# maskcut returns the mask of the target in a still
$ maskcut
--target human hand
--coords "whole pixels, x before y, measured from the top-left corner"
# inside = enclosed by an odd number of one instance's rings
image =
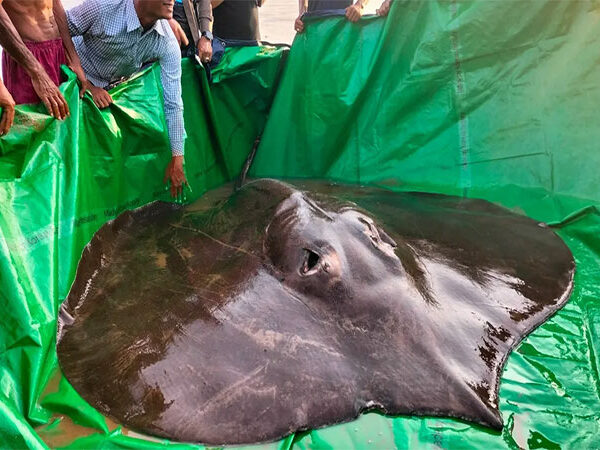
[[[33,76],[32,77],[32,84],[36,93],[50,114],[54,117],[61,120],[65,119],[70,114],[68,105],[64,97],[57,87],[44,70],[42,70]]]
[[[170,26],[180,47],[186,47],[189,45],[189,41],[182,27],[174,18],[167,20]]]
[[[356,3],[346,8],[345,13],[346,17],[349,21],[354,23],[358,21],[362,16],[362,10],[363,8],[361,4],[357,3]]]
[[[386,16],[389,12],[392,0],[385,0],[381,5],[376,11],[377,16]]]
[[[84,97],[85,93],[88,89],[89,82],[86,77],[83,69],[80,64],[73,64],[69,63],[68,66],[76,75],[79,82],[79,98],[81,99]]]
[[[183,164],[184,156],[173,156],[171,160],[166,169],[165,174],[163,181],[165,183],[170,182],[170,190],[172,198],[178,198],[182,196],[184,184],[187,184],[187,180],[183,168]]]
[[[0,119],[0,136],[6,135],[13,124],[15,111],[15,102],[13,98],[2,82],[0,80],[0,108],[2,109],[2,113]]]
[[[211,61],[212,57],[212,44],[210,40],[206,37],[202,36],[198,42],[197,49],[197,54],[200,59],[203,63],[207,63]]]
[[[302,15],[303,16],[301,13],[295,20],[294,27],[296,32],[298,33],[302,33],[304,30],[304,23],[302,19]]]
[[[86,80],[85,87],[85,91],[88,91],[92,97],[94,102],[98,108],[102,109],[106,108],[114,102],[110,94],[105,90],[94,85],[90,82]]]

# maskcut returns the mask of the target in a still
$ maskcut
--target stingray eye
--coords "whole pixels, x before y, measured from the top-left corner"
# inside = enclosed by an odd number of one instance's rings
[[[303,262],[299,272],[303,275],[309,275],[317,272],[320,259],[321,259],[319,255],[313,251],[307,249],[303,249],[304,255]]]
[[[379,232],[377,227],[370,221],[362,217],[359,217],[359,221],[365,226],[365,232],[370,239],[376,243],[379,243],[381,240]]]
[[[387,244],[395,248],[397,247],[397,243],[386,233],[383,229],[379,228],[379,235],[382,241]]]

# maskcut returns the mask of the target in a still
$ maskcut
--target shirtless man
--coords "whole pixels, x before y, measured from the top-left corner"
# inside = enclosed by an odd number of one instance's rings
[[[63,120],[70,112],[66,101],[57,87],[61,80],[60,64],[67,64],[76,74],[81,84],[80,97],[89,90],[99,108],[108,106],[112,101],[108,92],[94,86],[87,80],[70,36],[66,20],[66,16],[60,0],[0,0],[0,45],[4,48],[2,66],[4,82],[16,104],[43,102],[52,116]]]

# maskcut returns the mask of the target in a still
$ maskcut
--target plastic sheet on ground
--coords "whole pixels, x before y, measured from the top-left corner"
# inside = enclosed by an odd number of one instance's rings
[[[574,293],[566,307],[532,333],[509,357],[500,386],[500,408],[506,427],[499,433],[453,419],[409,417],[388,418],[372,412],[349,424],[300,433],[262,448],[328,449],[409,448],[600,448],[600,192],[597,106],[600,102],[600,54],[596,48],[600,27],[600,4],[595,1],[451,1],[395,2],[388,18],[366,18],[354,26],[342,18],[309,18],[304,34],[297,36],[280,78],[284,50],[255,49],[229,53],[210,88],[201,70],[186,62],[183,78],[187,127],[186,170],[193,190],[188,201],[232,177],[267,122],[252,173],[256,176],[323,178],[378,185],[389,189],[428,191],[485,198],[552,225],[571,248],[577,263]],[[56,310],[70,287],[81,250],[99,226],[123,210],[166,196],[161,176],[169,156],[157,70],[152,68],[112,92],[117,104],[108,111],[98,111],[87,97],[79,103],[74,79],[62,86],[72,108],[72,116],[63,123],[49,118],[40,107],[20,107],[14,131],[0,141],[0,307],[3,312],[0,333],[0,448],[70,448],[189,448],[194,446],[144,438],[111,422],[84,402],[57,370],[55,343]]]

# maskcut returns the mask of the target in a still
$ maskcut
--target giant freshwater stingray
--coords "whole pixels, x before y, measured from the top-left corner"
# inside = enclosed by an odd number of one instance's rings
[[[65,375],[82,397],[104,413],[133,429],[177,440],[214,444],[241,444],[271,441],[297,431],[350,421],[365,411],[375,409],[389,415],[426,415],[454,417],[500,430],[503,422],[497,406],[501,370],[511,349],[566,302],[572,286],[574,263],[570,250],[550,228],[485,201],[419,193],[395,193],[377,189],[308,182],[296,186],[265,178],[251,182],[232,194],[228,187],[214,190],[189,207],[159,202],[123,214],[102,227],[84,250],[69,296],[61,307],[58,336],[58,357]]]

